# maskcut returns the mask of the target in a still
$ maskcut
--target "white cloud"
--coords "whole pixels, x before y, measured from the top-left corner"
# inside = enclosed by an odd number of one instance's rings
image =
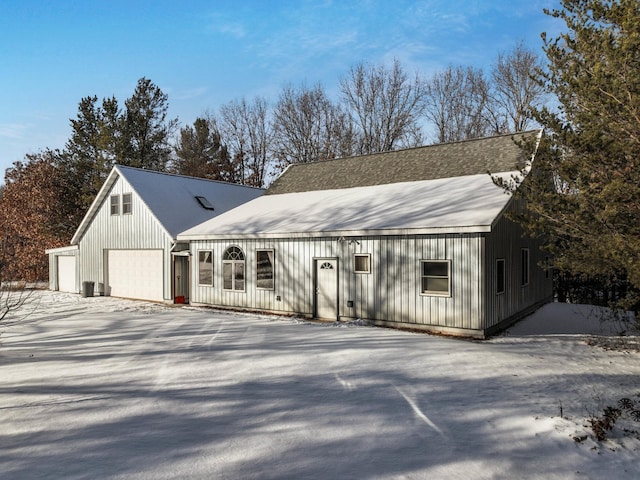
[[[11,124],[0,124],[0,137],[3,137],[15,139],[19,139],[23,138],[24,132],[28,129],[28,125],[22,124],[18,124],[15,123]]]

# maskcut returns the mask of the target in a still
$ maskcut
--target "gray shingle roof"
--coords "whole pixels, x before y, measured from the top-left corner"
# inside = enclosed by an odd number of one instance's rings
[[[527,159],[527,154],[515,143],[529,137],[538,134],[539,130],[456,142],[353,157],[302,164],[291,165],[268,189],[266,194],[277,194],[358,187],[443,178],[519,170]]]

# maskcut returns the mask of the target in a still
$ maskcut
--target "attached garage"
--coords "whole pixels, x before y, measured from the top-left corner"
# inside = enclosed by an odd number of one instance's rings
[[[64,292],[77,293],[76,282],[76,256],[67,256],[59,255],[55,257],[57,262],[57,283],[59,291]]]
[[[106,291],[110,296],[163,302],[164,269],[163,250],[137,249],[133,250],[107,250]]]
[[[49,257],[49,284],[51,290],[58,290],[59,279],[63,288],[70,288],[77,293],[89,294],[89,281],[94,283],[94,294],[169,303],[177,296],[182,304],[189,300],[188,265],[188,245],[177,242],[177,234],[263,194],[262,189],[204,179],[116,165],[108,176],[71,240],[71,246],[45,250]],[[74,267],[62,260],[60,279],[58,275],[58,256],[74,256],[76,263]]]

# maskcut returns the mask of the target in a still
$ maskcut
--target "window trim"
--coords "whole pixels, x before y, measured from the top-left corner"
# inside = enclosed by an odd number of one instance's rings
[[[256,254],[256,289],[261,290],[275,290],[275,249],[271,248],[260,248],[255,250]],[[259,280],[258,276],[260,263],[258,257],[259,253],[267,253],[271,266],[271,286],[265,287],[259,286]],[[269,259],[269,252],[271,255]]]
[[[214,287],[214,253],[212,249],[201,249],[197,250],[198,272],[198,286]],[[200,256],[204,253],[210,253],[210,261],[211,279],[210,283],[202,283],[201,278],[201,263]]]
[[[222,257],[223,276],[222,283],[223,291],[230,292],[246,292],[246,285],[247,281],[246,270],[246,256],[242,248],[236,245],[229,245],[224,251]],[[243,270],[243,288],[241,289],[235,288],[236,284],[236,266],[242,264]],[[231,274],[232,288],[226,288],[224,275],[225,271],[225,265],[231,265]],[[225,259],[226,254],[233,248],[238,249],[242,255],[242,260],[234,259]]]
[[[371,274],[371,254],[354,254],[353,259],[354,259],[353,264],[354,269],[354,273],[359,274]],[[355,260],[359,257],[362,258],[366,258],[367,260],[366,259],[367,268],[363,270],[358,270],[357,265],[357,260]]]
[[[505,294],[506,290],[506,262],[504,258],[496,259],[496,285],[495,283],[496,289],[496,295],[501,295]],[[502,288],[500,288],[500,279],[502,280]],[[500,278],[500,272],[502,273],[502,278]]]
[[[120,205],[121,205],[120,199],[120,195],[118,194],[114,194],[110,196],[110,215],[113,216],[119,216],[121,211]],[[115,213],[114,211],[115,208]]]
[[[420,278],[419,284],[420,288],[420,295],[423,296],[446,297],[452,297],[452,274],[451,267],[452,263],[451,259],[420,259],[420,268],[419,272]],[[447,278],[447,291],[431,291],[423,289],[423,284],[424,278]],[[424,275],[424,263],[445,263],[447,266],[447,276],[432,276]]]
[[[529,285],[530,281],[530,253],[529,248],[521,248],[521,287],[525,287]]]
[[[128,193],[123,193],[122,196],[121,203],[122,215],[131,215],[132,213],[132,195],[129,191]],[[125,197],[128,197],[128,202],[125,202]],[[128,211],[125,210],[127,210],[124,206],[128,206]]]

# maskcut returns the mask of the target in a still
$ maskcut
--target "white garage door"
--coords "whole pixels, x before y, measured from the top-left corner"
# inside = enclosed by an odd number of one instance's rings
[[[76,256],[63,256],[59,255],[56,256],[57,260],[58,290],[62,292],[66,292],[77,293],[76,286]]]
[[[163,250],[108,250],[108,261],[107,290],[111,296],[158,301],[163,301]]]

